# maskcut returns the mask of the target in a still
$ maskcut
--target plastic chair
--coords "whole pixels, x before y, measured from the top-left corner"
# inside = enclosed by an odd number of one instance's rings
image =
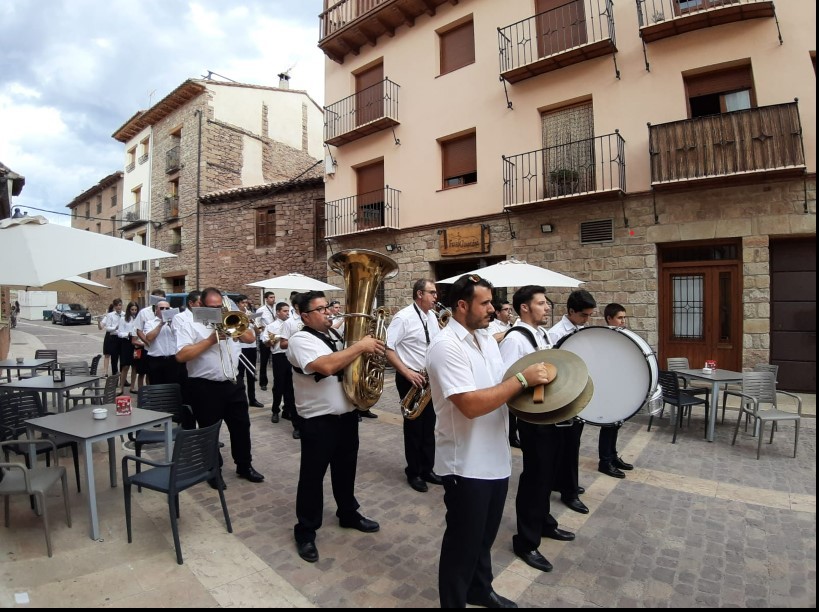
[[[67,410],[72,410],[71,402],[73,402],[73,408],[75,408],[79,402],[89,402],[93,405],[115,404],[116,400],[119,381],[119,374],[105,377],[103,388],[93,386],[85,387],[77,394],[70,394],[65,395]]]
[[[57,463],[56,454],[57,447],[52,440],[37,439],[31,441],[27,440],[0,442],[0,447],[5,454],[6,448],[16,444],[33,444],[37,446],[49,446],[42,452],[55,453],[55,465],[51,467],[40,467],[30,468],[22,464],[5,462],[0,464],[0,496],[4,496],[4,523],[6,528],[10,528],[10,496],[15,495],[33,496],[39,500],[39,506],[42,510],[42,518],[48,552],[48,556],[52,558],[52,548],[46,499],[46,492],[59,480],[62,484],[62,490],[68,528],[72,526],[70,513],[66,469]]]
[[[57,358],[57,349],[37,349],[35,352],[34,359],[50,359],[56,362]],[[18,379],[27,379],[39,375],[40,372],[47,372],[50,374],[52,370],[55,366],[43,366],[33,369],[33,373],[29,375],[18,374]]]
[[[773,443],[774,433],[777,428],[778,423],[785,421],[795,421],[794,459],[797,453],[802,407],[802,399],[795,394],[776,390],[776,378],[772,372],[747,372],[743,374],[741,392],[729,391],[728,394],[740,397],[740,409],[731,445],[735,444],[740,424],[743,414],[750,416],[754,420],[753,427],[754,431],[758,431],[757,460],[760,456],[765,424],[771,422],[771,434],[769,444]],[[794,398],[797,402],[797,413],[779,409],[777,400],[779,395]],[[763,405],[770,405],[770,408],[764,408]]]
[[[700,396],[704,396],[705,400],[710,408],[711,400],[710,395],[711,391],[711,387],[700,386],[695,381],[690,381],[683,376],[678,376],[682,382],[683,391],[691,395]],[[689,360],[685,357],[672,357],[667,359],[667,370],[674,371],[685,369],[690,369]]]
[[[128,455],[122,458],[122,469],[127,535],[128,543],[132,543],[131,512],[131,486],[135,485],[167,494],[170,519],[178,564],[183,564],[177,520],[179,516],[179,493],[197,484],[210,480],[216,482],[219,496],[228,532],[233,532],[224,494],[224,486],[219,474],[219,464],[218,441],[222,420],[202,429],[180,430],[175,441],[171,463],[159,462]],[[138,465],[149,465],[153,468],[130,476],[127,468],[130,461]]]
[[[753,369],[754,372],[772,372],[776,382],[778,375],[779,366],[770,364],[756,364]],[[730,384],[725,386],[722,402],[722,421],[724,424],[727,395],[729,391],[741,391],[741,384]],[[750,417],[746,414],[746,424]]]
[[[690,426],[690,417],[692,407],[698,405],[704,405],[705,409],[705,426],[704,437],[707,437],[709,406],[707,401],[689,394],[686,390],[681,390],[678,377],[676,373],[672,371],[659,371],[659,384],[662,389],[663,408],[666,404],[670,404],[676,408],[676,412],[672,417],[674,424],[672,443],[676,442],[678,422],[681,427],[684,414],[688,411],[688,421]],[[654,415],[650,417],[647,431],[651,431],[650,430]]]
[[[93,376],[97,376],[98,366],[100,361],[102,357],[102,354],[96,354],[92,359],[90,365],[90,369],[89,374]]]
[[[65,369],[66,376],[90,376],[90,367],[87,361],[70,361],[58,364],[58,367]]]

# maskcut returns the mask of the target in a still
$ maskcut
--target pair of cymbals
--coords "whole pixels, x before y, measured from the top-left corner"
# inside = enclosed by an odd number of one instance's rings
[[[539,363],[546,363],[555,366],[557,374],[554,379],[544,386],[542,402],[536,401],[535,388],[531,387],[524,390],[518,395],[507,402],[510,411],[517,417],[525,421],[536,424],[554,424],[571,419],[584,409],[591,400],[594,392],[594,387],[585,362],[574,353],[559,349],[547,349],[528,354],[514,363],[504,375],[504,379],[510,378],[532,365]]]

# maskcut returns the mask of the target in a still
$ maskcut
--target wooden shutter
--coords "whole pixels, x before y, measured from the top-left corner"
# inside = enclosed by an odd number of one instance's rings
[[[684,78],[688,98],[692,98],[706,95],[753,89],[753,78],[750,64],[738,67]]]
[[[476,135],[473,133],[467,136],[447,141],[442,143],[443,170],[444,180],[455,177],[477,172],[476,149]]]
[[[270,209],[256,209],[256,247],[275,246],[275,208]]]
[[[440,34],[440,73],[445,74],[475,62],[474,22],[470,21]]]
[[[383,87],[378,87],[378,83],[383,83],[383,63],[378,65],[356,75],[356,125],[358,126],[383,117]]]
[[[357,180],[357,207],[356,222],[359,229],[383,226],[384,190],[384,166],[383,161],[362,167],[356,170]]]

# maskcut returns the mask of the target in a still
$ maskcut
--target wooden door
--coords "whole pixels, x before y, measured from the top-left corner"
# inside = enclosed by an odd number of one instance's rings
[[[741,371],[742,361],[742,333],[741,278],[739,262],[729,263],[708,261],[699,263],[664,264],[661,270],[660,297],[660,337],[659,356],[661,369],[666,369],[667,357],[687,357],[692,368],[702,367],[706,360],[715,360],[719,368],[737,371]]]
[[[380,118],[384,116],[383,64],[379,64],[355,76],[356,86],[356,127]]]
[[[384,226],[384,205],[385,195],[384,191],[385,185],[383,160],[378,162],[356,169],[357,188],[356,227],[360,229],[369,229]]]
[[[536,15],[535,22],[538,54],[539,58],[547,57],[587,42],[585,10],[583,0],[570,1],[564,0],[536,0],[535,5]]]

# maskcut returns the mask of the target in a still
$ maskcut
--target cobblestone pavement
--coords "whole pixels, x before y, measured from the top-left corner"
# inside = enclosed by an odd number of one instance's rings
[[[40,523],[24,501],[12,501],[12,528],[0,530],[0,607],[15,606],[14,594],[25,593],[35,606],[370,607],[438,607],[437,564],[445,513],[440,486],[422,495],[409,488],[404,477],[403,446],[397,393],[389,376],[374,419],[362,420],[356,493],[363,513],[381,523],[380,533],[364,534],[338,527],[328,476],[325,489],[325,521],[316,538],[321,561],[308,565],[297,556],[293,539],[294,507],[300,444],[292,438],[290,422],[269,423],[269,409],[252,409],[253,465],[267,477],[261,485],[236,478],[225,447],[227,498],[235,533],[226,534],[217,495],[204,484],[181,495],[181,536],[185,565],[176,565],[164,499],[153,491],[135,495],[134,544],[125,543],[121,490],[108,487],[105,444],[95,453],[102,540],[89,540],[87,510],[81,496],[71,491],[74,528],[65,527],[59,494],[49,499],[50,521],[54,531],[54,558],[47,558]],[[619,438],[620,455],[637,466],[622,481],[597,473],[597,429],[587,425],[582,440],[580,477],[590,514],[574,514],[553,497],[553,512],[563,528],[577,532],[575,542],[542,541],[540,549],[556,568],[548,575],[528,567],[513,554],[514,501],[521,464],[520,452],[513,449],[513,474],[502,524],[493,551],[496,590],[524,607],[816,607],[816,418],[803,418],[797,459],[792,458],[793,426],[784,424],[756,461],[756,439],[741,430],[735,447],[729,444],[737,413],[729,408],[725,424],[718,425],[715,443],[703,440],[703,420],[697,413],[672,445],[668,419],[662,419],[646,432],[647,417],[638,414],[622,427]],[[270,406],[270,392],[259,392],[259,400]],[[815,416],[815,395],[807,399]]]

